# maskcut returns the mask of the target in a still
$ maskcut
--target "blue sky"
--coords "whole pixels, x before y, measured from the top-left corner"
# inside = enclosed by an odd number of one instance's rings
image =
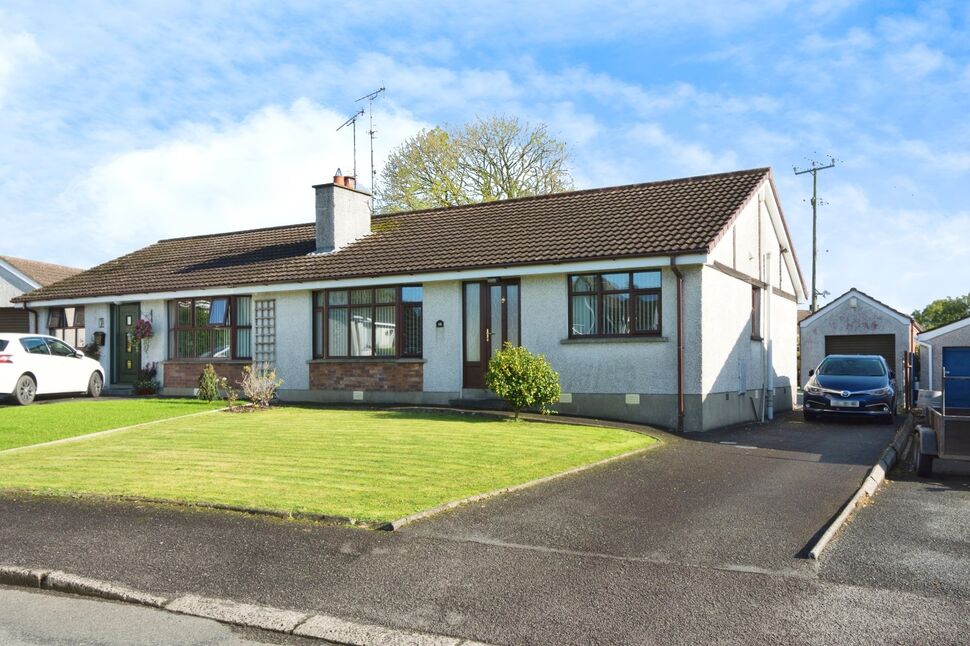
[[[577,187],[595,187],[770,165],[808,283],[811,249],[810,178],[793,176],[792,167],[834,155],[840,166],[821,175],[819,287],[837,296],[853,285],[906,312],[941,296],[970,293],[970,4],[962,2],[767,1],[719,4],[697,0],[609,3],[381,2],[362,3],[272,2],[45,3],[0,1],[0,252],[87,267],[163,238],[311,220],[312,185],[352,166],[350,132],[334,130],[355,109],[354,99],[385,83],[388,94],[375,107],[378,165],[389,149],[425,127],[499,112],[546,124],[569,144]],[[358,152],[358,175],[367,175],[365,145]]]

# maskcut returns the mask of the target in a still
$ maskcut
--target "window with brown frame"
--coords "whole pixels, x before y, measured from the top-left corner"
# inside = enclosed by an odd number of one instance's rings
[[[754,340],[761,340],[761,300],[762,289],[756,286],[752,286],[751,317],[751,338]]]
[[[252,319],[250,295],[229,297],[188,298],[169,301],[170,341],[169,357],[173,359],[186,358],[202,358],[214,360],[251,359]]]
[[[76,348],[82,348],[85,344],[85,314],[84,307],[51,308],[48,313],[48,334],[62,340]]]
[[[660,270],[635,270],[619,272],[578,274],[568,276],[569,292],[569,337],[581,337],[657,336],[661,334],[661,305],[662,283]]]
[[[313,293],[313,358],[379,358],[422,357],[423,288],[419,285],[408,285],[319,291]]]

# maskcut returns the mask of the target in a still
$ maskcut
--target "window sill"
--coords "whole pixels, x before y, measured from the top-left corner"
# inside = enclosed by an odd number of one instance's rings
[[[669,341],[668,337],[662,336],[627,336],[623,337],[587,337],[589,338],[578,337],[561,339],[560,344],[568,345],[573,344],[599,344],[622,343],[663,343]]]
[[[412,357],[394,358],[396,357],[343,357],[339,358],[317,358],[308,360],[307,364],[324,364],[347,363],[425,363],[426,359],[422,358]]]

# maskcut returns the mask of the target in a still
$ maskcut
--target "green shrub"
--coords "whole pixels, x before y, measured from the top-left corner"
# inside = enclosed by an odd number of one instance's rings
[[[549,407],[558,401],[561,392],[558,375],[543,355],[534,355],[523,347],[518,347],[508,343],[490,360],[485,377],[486,386],[510,404],[514,411],[517,420],[521,410],[527,408],[537,408],[543,415],[551,412]]]
[[[219,378],[212,364],[206,364],[198,380],[198,391],[197,395],[198,399],[211,402],[219,397]]]

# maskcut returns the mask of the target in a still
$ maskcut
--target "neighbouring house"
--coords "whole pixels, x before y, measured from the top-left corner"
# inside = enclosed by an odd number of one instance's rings
[[[0,332],[10,332],[21,333],[45,328],[46,321],[31,321],[31,312],[22,305],[12,302],[17,296],[54,283],[79,273],[81,269],[50,263],[8,256],[0,256]],[[50,332],[75,344],[84,344],[84,311],[82,306],[77,312],[72,308],[63,314],[63,318],[52,321],[55,325],[50,327]]]
[[[924,389],[945,392],[947,406],[970,409],[970,316],[943,326],[922,332],[916,338],[921,348],[922,382]]]
[[[916,336],[920,329],[912,317],[894,309],[857,289],[853,288],[799,322],[800,331],[801,383],[807,383],[809,370],[817,367],[824,357],[831,354],[866,354],[882,356],[897,375],[897,383],[902,386],[906,396],[898,399],[898,405],[903,406],[908,402],[914,380],[913,371]]]
[[[345,403],[480,404],[494,398],[483,387],[487,360],[507,341],[545,355],[560,375],[563,393],[557,409],[562,413],[623,419],[694,431],[750,420],[792,407],[796,368],[796,308],[806,291],[769,168],[760,169],[388,215],[371,215],[371,195],[355,188],[352,177],[316,186],[316,220],[311,223],[164,240],[17,299],[40,312],[79,305],[109,340],[100,355],[112,385],[131,384],[140,365],[157,361],[165,394],[191,394],[204,364],[212,362],[220,374],[237,380],[244,365],[271,363],[285,381],[280,393],[282,400]],[[132,343],[132,329],[140,318],[151,322],[155,335],[144,344]]]

